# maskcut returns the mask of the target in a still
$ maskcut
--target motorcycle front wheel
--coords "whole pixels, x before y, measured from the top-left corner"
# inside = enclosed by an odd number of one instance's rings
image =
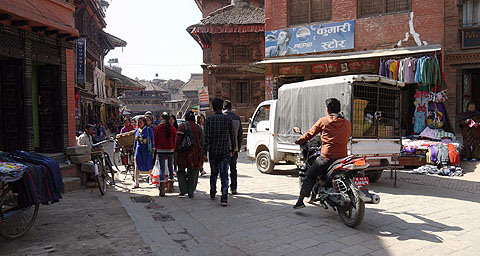
[[[365,204],[358,194],[358,190],[353,186],[355,185],[350,185],[350,189],[347,193],[350,198],[351,202],[347,205],[344,206],[338,205],[337,210],[339,216],[345,225],[349,227],[354,228],[361,224],[363,220],[365,213]]]

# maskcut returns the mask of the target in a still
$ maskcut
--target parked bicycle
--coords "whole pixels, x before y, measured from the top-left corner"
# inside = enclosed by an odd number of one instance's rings
[[[135,180],[135,172],[134,157],[134,153],[133,146],[128,147],[124,147],[120,146],[115,148],[114,153],[113,159],[115,167],[119,170],[120,173],[124,175],[124,180],[130,175],[132,178],[132,180]],[[119,164],[123,165],[124,169],[120,169],[118,165]]]
[[[116,140],[113,138],[109,138],[109,139],[99,142],[93,145],[92,150],[92,160],[94,164],[94,168],[95,180],[102,196],[105,194],[107,189],[107,185],[115,185],[114,173],[113,166],[111,162],[110,157],[107,152],[105,152],[103,148],[103,144],[107,142],[113,142]]]
[[[125,175],[124,180],[125,180],[129,174],[135,182],[135,175],[134,152],[134,148],[133,150],[135,131],[125,133],[117,135],[115,141],[115,147],[113,159],[115,165],[119,172]],[[124,165],[124,170],[119,170],[118,164]]]
[[[20,206],[18,198],[19,194],[15,191],[19,190],[15,187],[21,184],[17,182],[7,183],[1,181],[0,213],[0,235],[6,239],[11,240],[18,238],[26,234],[33,225],[38,215],[39,205],[33,205],[26,207]]]

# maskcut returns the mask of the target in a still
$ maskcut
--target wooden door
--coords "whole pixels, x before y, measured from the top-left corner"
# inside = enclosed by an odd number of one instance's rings
[[[0,141],[0,151],[5,151],[7,152],[19,149],[25,150],[26,141],[27,137],[25,131],[24,120],[23,77],[23,70],[22,61],[10,59],[6,61],[0,61]]]
[[[60,114],[60,88],[58,66],[44,66],[38,68],[38,75],[39,113],[40,145],[40,151],[47,153],[61,152],[61,145],[63,132],[61,129],[61,124],[62,122]]]

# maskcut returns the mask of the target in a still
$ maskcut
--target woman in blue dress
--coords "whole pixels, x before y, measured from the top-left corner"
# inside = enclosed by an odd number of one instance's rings
[[[153,167],[152,160],[153,162],[153,156],[152,152],[154,152],[153,132],[150,127],[146,126],[146,118],[141,116],[138,120],[138,127],[135,132],[135,140],[134,144],[136,169],[135,174],[135,186],[132,188],[139,188],[139,178],[140,172],[145,173],[150,173]]]

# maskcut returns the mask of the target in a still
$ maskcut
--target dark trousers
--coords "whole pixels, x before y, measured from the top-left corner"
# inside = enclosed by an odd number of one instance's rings
[[[177,174],[178,181],[179,185],[179,189],[181,193],[187,194],[187,192],[189,196],[193,196],[196,189],[197,184],[198,180],[198,176],[199,170],[196,168],[189,168],[187,169],[179,167]]]
[[[315,160],[313,164],[310,168],[306,173],[306,176],[304,177],[300,193],[300,195],[305,197],[309,197],[312,190],[316,182],[318,176],[324,175],[328,168],[335,160],[329,160],[324,158],[320,156]]]
[[[233,156],[230,159],[230,187],[232,191],[235,190],[237,190],[237,168],[238,152],[235,152]]]
[[[463,139],[464,143],[464,157],[468,159],[470,159],[474,158],[474,154],[478,146],[479,148],[480,144],[480,137],[475,136],[470,130]]]
[[[220,174],[222,199],[228,199],[228,187],[229,185],[228,174],[230,159],[230,154],[220,155],[214,155],[210,154],[210,166],[211,170],[210,183],[210,197],[214,197],[216,193],[216,185],[218,174]]]

